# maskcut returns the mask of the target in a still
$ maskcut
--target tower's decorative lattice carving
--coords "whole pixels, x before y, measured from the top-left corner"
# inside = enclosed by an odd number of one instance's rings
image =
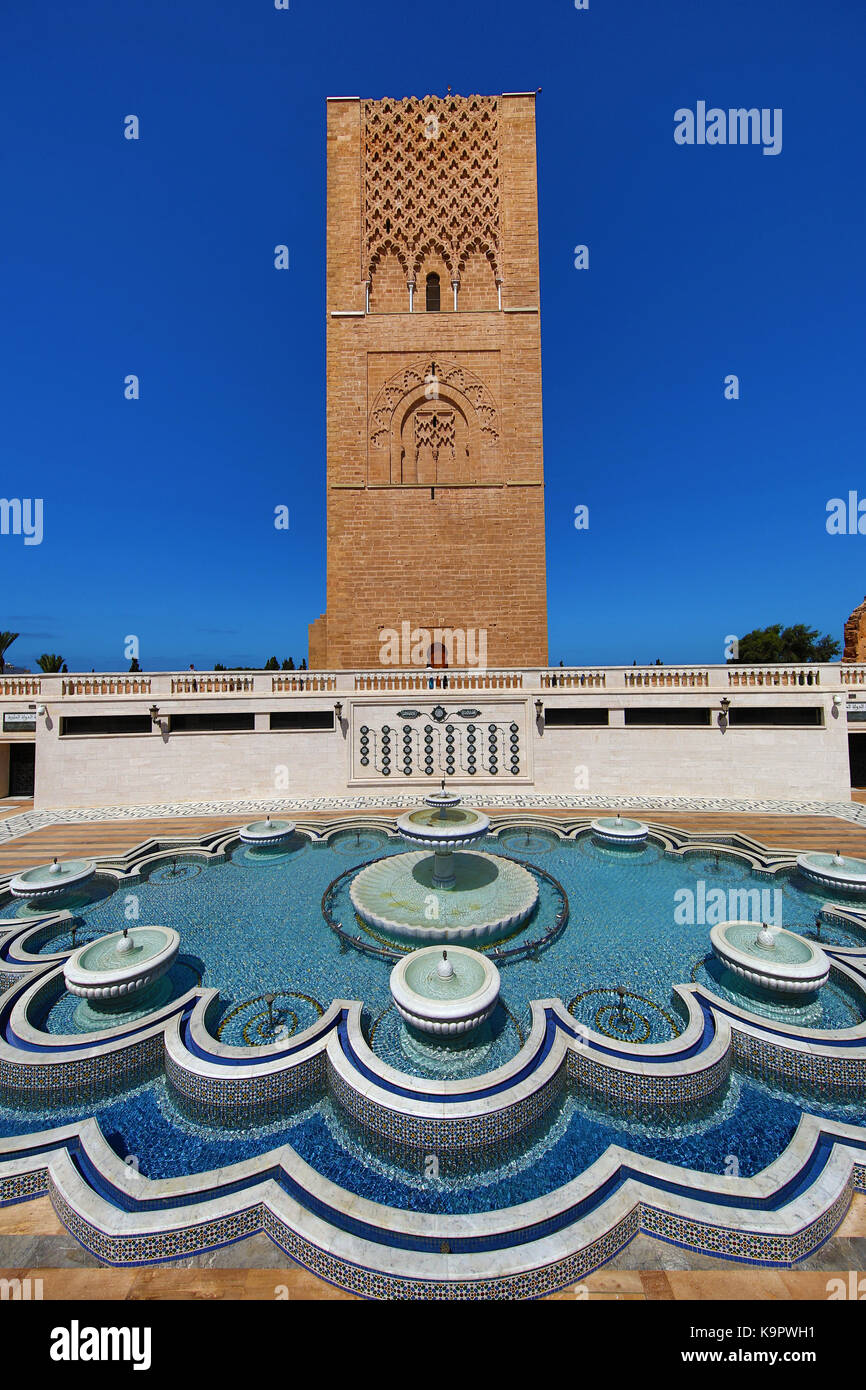
[[[455,416],[453,410],[445,410],[441,408],[417,411],[414,416],[415,434],[415,460],[417,464],[423,450],[430,450],[434,463],[438,463],[440,452],[448,451],[452,460],[455,456],[456,438]]]
[[[448,97],[364,102],[364,278],[371,280],[381,259],[390,252],[397,256],[409,282],[415,280],[427,254],[440,255],[453,279],[458,280],[469,257],[478,253],[487,259],[496,278],[500,275],[499,103],[497,97]]]

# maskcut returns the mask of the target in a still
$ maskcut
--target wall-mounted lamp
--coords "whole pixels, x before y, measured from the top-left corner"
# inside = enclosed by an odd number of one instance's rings
[[[719,728],[723,733],[727,729],[729,721],[729,712],[731,705],[731,700],[727,697],[723,697],[720,702],[721,708],[717,720]]]
[[[336,701],[334,707],[334,711],[337,724],[341,724],[343,707],[342,702]]]
[[[45,716],[47,712],[46,706],[43,704],[41,704],[36,707],[36,712],[38,716]]]
[[[151,719],[153,725],[160,727],[160,714],[159,707],[155,704],[151,706],[149,711]]]
[[[543,719],[544,707],[541,697],[535,700],[535,708],[537,717],[539,721]]]
[[[833,717],[838,719],[841,708],[845,702],[845,697],[841,694],[837,694],[833,696],[832,705],[832,713]]]

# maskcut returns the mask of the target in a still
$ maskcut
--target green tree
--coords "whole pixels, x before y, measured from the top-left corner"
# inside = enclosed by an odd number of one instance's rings
[[[744,635],[739,641],[738,656],[730,660],[729,664],[780,664],[791,663],[830,662],[839,655],[840,643],[828,634],[820,636],[817,629],[812,629],[801,623],[784,628],[780,624],[774,624],[762,629],[756,629]]]
[[[295,669],[294,659],[290,657],[285,659],[282,664],[282,670],[287,671],[294,671]]]
[[[58,673],[65,669],[64,660],[61,655],[55,654],[44,653],[37,658],[37,664],[44,673]]]
[[[0,633],[0,674],[5,670],[5,654],[8,649],[20,634],[4,631]]]
[[[133,658],[130,665],[129,672],[132,673],[139,673],[141,669],[137,658]]]
[[[303,658],[301,663],[300,670],[307,670],[307,663],[306,658]]]

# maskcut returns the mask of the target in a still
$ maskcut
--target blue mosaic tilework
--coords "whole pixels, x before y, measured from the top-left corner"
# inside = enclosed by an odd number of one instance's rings
[[[575,1020],[600,1027],[598,1014],[606,1008],[603,991],[624,978],[621,963],[635,954],[647,974],[644,997],[650,1040],[673,1038],[684,1021],[669,993],[672,982],[689,977],[679,964],[698,938],[688,926],[669,935],[633,911],[633,930],[598,921],[598,902],[612,914],[625,910],[598,890],[607,877],[630,903],[670,909],[671,885],[689,886],[702,876],[728,889],[760,877],[782,887],[786,925],[804,928],[822,903],[786,877],[747,869],[736,856],[689,855],[685,860],[656,846],[620,866],[621,851],[613,850],[615,871],[587,836],[576,845],[533,844],[546,868],[565,881],[571,873],[572,919],[562,940],[534,960],[509,963],[502,972],[515,988],[508,996],[526,1025],[529,999],[553,994],[568,999],[561,977],[574,984],[573,1000],[591,1000],[592,1020],[582,1018],[576,1003]],[[568,1054],[568,1063],[542,1088],[513,1104],[504,1091],[501,1105],[480,1116],[406,1116],[359,1093],[327,1064],[323,1052],[299,1066],[249,1079],[230,1074],[206,1079],[191,1066],[168,1062],[168,1089],[207,1122],[240,1122],[275,1115],[300,1096],[330,1093],[345,1115],[382,1141],[466,1155],[522,1137],[554,1114],[568,1084],[622,1108],[634,1118],[644,1109],[668,1111],[710,1101],[726,1091],[732,1059],[729,1054],[709,1067],[673,1076],[660,1064],[657,1075],[645,1076],[615,1066],[598,1052],[581,1046]],[[529,1274],[462,1284],[391,1279],[316,1251],[254,1202],[230,1218],[159,1235],[105,1236],[70,1211],[87,1245],[108,1262],[129,1263],[165,1259],[235,1240],[271,1222],[278,1241],[322,1276],[375,1297],[530,1297],[581,1277],[590,1246],[567,1261]],[[0,1067],[0,1085],[7,1081],[14,1096],[49,1110],[75,1103],[90,1104],[118,1089],[148,1081],[163,1065],[162,1037],[133,1040],[111,1054],[85,1059],[6,1063],[7,1073]],[[641,1224],[668,1239],[732,1258],[784,1264],[799,1259],[834,1229],[850,1198],[848,1191],[817,1222],[787,1238],[732,1231],[720,1224],[673,1220],[650,1205],[611,1232],[592,1250],[619,1248]],[[787,1047],[776,1013],[767,1037],[749,1038],[734,1026],[734,1062],[764,1079],[789,1084],[807,1103],[811,1094],[862,1094],[864,1077],[860,1058],[796,1053]],[[322,845],[314,855],[299,845],[295,853],[269,864],[210,861],[206,866],[190,857],[191,871],[166,876],[158,865],[141,888],[175,896],[177,905],[195,881],[201,885],[189,902],[201,909],[203,887],[220,883],[224,873],[256,871],[262,903],[286,892],[285,873],[315,859],[323,866],[322,880],[333,874],[338,852]],[[302,958],[290,955],[296,946],[315,953],[319,979],[327,977],[331,994],[367,997],[364,991],[341,987],[341,971],[366,970],[374,995],[388,969],[333,942],[335,953],[319,959],[319,923],[311,907],[309,921],[303,917],[304,894],[314,880],[305,872],[290,896],[301,926],[272,934],[274,944],[295,970]],[[21,1200],[46,1187],[45,1170],[10,1180],[0,1190],[0,1200]],[[268,944],[252,927],[237,955],[243,960],[249,942],[252,972],[268,964]],[[206,940],[225,969],[234,940],[223,923]],[[824,914],[827,927],[856,935],[863,930],[842,912]],[[387,1059],[404,1071],[398,1035],[382,1030]],[[238,996],[227,989],[220,1018],[243,1017]],[[266,975],[242,980],[254,1005]],[[99,934],[98,915],[110,909],[111,900],[93,905],[93,934]],[[613,966],[620,972],[604,985],[591,971]],[[866,1187],[866,1164],[856,1169],[851,1186]],[[578,969],[568,978],[569,956],[559,950],[569,942]],[[840,1025],[831,1000],[822,1026]],[[582,892],[596,902],[595,914],[579,900]],[[530,856],[517,837],[508,849]],[[317,999],[311,989],[305,994],[303,979],[298,997]],[[707,926],[701,925],[700,938],[705,951]],[[340,868],[347,863],[343,836]],[[246,901],[239,925],[247,927]],[[201,921],[189,930],[208,931]],[[562,855],[563,867],[551,861]]]

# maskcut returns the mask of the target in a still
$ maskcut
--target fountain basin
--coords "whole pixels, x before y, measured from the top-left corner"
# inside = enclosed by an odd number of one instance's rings
[[[436,946],[415,951],[398,962],[390,975],[390,989],[395,1005],[404,1021],[421,1032],[442,1037],[463,1035],[480,1026],[491,1014],[499,997],[500,977],[496,967],[479,952],[457,946],[447,948],[447,963],[452,973],[443,975],[443,950]]]
[[[9,884],[9,891],[13,896],[31,899],[47,898],[84,883],[95,874],[95,866],[92,861],[83,859],[73,859],[40,866],[26,870],[12,879]]]
[[[826,887],[841,889],[851,892],[866,892],[866,860],[848,856],[837,856],[815,852],[808,852],[797,856],[797,867],[808,877]]]
[[[98,938],[75,951],[64,966],[65,984],[70,993],[93,1001],[107,1001],[123,998],[145,989],[163,976],[170,968],[178,954],[180,939],[176,930],[161,926],[147,926]],[[131,946],[124,950],[123,942],[132,942]]]
[[[452,878],[444,889],[437,880],[435,858],[424,851],[414,851],[377,860],[356,874],[349,889],[353,907],[363,922],[402,941],[470,944],[496,940],[512,933],[530,916],[538,900],[538,881],[521,865],[502,857],[476,852],[451,854]]]
[[[288,838],[295,832],[296,827],[294,822],[268,819],[250,823],[240,829],[239,838],[244,843],[263,846],[279,843]]]
[[[591,828],[593,833],[603,839],[619,843],[635,843],[646,839],[648,835],[648,827],[643,823],[636,820],[620,817],[605,817],[591,821]]]
[[[416,810],[399,817],[396,823],[397,830],[404,839],[414,844],[440,852],[459,849],[482,838],[489,830],[489,817],[471,808],[454,805],[453,798],[446,804]]]
[[[462,797],[457,793],[449,793],[445,788],[444,780],[442,788],[439,792],[429,794],[423,798],[425,805],[440,809],[445,809],[461,805]]]
[[[773,946],[761,945],[757,938],[762,929],[761,924],[753,921],[727,921],[714,926],[710,933],[711,944],[718,959],[733,972],[753,984],[778,993],[801,994],[814,992],[826,983],[830,972],[830,960],[821,948],[798,934],[784,929],[770,928]]]

